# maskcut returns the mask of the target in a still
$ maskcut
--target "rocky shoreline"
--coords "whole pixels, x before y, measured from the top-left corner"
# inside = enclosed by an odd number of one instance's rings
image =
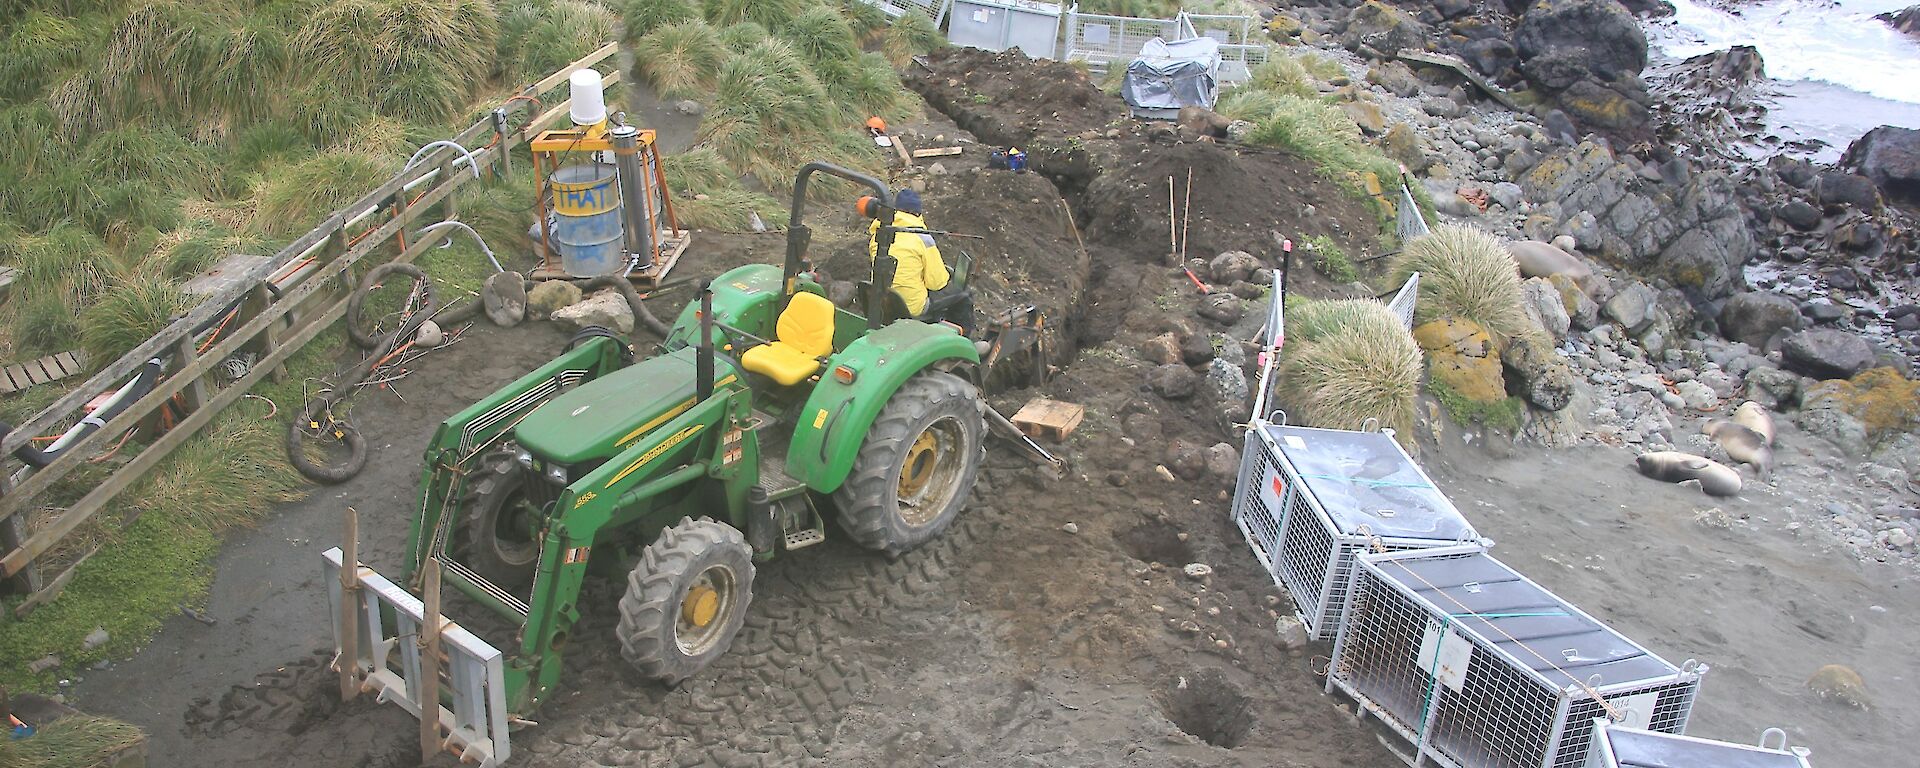
[[[1913,365],[1920,357],[1920,214],[1920,131],[1881,127],[1858,141],[1831,167],[1779,155],[1764,131],[1765,63],[1753,48],[1736,48],[1648,69],[1647,41],[1635,16],[1672,12],[1664,2],[1602,0],[1377,2],[1320,1],[1267,14],[1275,34],[1340,61],[1352,78],[1322,87],[1426,187],[1443,221],[1469,224],[1531,247],[1564,249],[1575,268],[1527,270],[1528,310],[1552,336],[1561,366],[1507,350],[1506,389],[1530,406],[1516,435],[1478,427],[1484,445],[1501,446],[1514,439],[1557,445],[1591,442],[1729,458],[1699,431],[1705,420],[1753,399],[1832,447],[1840,470],[1881,495],[1879,503],[1830,502],[1820,524],[1838,540],[1875,559],[1914,559],[1920,478]],[[1448,68],[1423,63],[1434,54],[1452,55],[1502,93],[1490,94]]]

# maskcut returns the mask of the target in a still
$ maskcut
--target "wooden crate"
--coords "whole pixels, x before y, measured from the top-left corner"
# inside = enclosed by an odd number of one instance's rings
[[[84,371],[86,352],[77,350],[64,352],[30,361],[0,368],[0,394],[11,394],[31,387],[65,378]]]
[[[1064,441],[1077,427],[1084,417],[1084,406],[1041,398],[1035,398],[1024,405],[1010,420],[1015,425],[1031,437],[1047,439],[1056,442]]]

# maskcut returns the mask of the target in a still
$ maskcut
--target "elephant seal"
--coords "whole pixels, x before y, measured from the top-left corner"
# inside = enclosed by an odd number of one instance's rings
[[[1547,242],[1524,240],[1507,242],[1507,248],[1524,277],[1549,277],[1557,273],[1579,281],[1592,275],[1592,269],[1580,259]]]
[[[1675,451],[1657,451],[1641,454],[1636,459],[1637,470],[1642,474],[1653,479],[1676,483],[1697,480],[1705,493],[1716,496],[1730,496],[1738,493],[1743,483],[1738,472],[1711,459]]]
[[[1706,422],[1701,430],[1725,451],[1733,461],[1753,465],[1764,482],[1770,479],[1773,463],[1773,454],[1767,436],[1743,424],[1734,421],[1714,419]]]
[[[1748,428],[1762,437],[1766,445],[1771,446],[1775,441],[1776,433],[1771,416],[1765,407],[1754,401],[1746,401],[1735,409],[1731,421]]]

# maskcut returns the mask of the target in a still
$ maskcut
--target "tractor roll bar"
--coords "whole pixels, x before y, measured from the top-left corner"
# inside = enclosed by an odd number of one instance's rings
[[[894,264],[889,251],[895,235],[888,212],[893,208],[894,196],[887,184],[875,177],[830,163],[815,161],[806,164],[798,171],[790,202],[790,215],[783,278],[784,291],[779,310],[784,312],[787,293],[791,292],[791,281],[801,270],[811,238],[811,231],[804,223],[808,184],[813,174],[820,173],[840,178],[868,188],[874,192],[883,208],[884,221],[875,238],[876,251],[869,283],[869,292],[865,298],[868,329],[884,325],[887,319],[883,318],[886,294],[891,288]]]

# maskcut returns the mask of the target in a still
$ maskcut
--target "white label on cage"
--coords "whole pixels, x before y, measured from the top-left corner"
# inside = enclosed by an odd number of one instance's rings
[[[1658,700],[1658,691],[1651,691],[1633,695],[1608,699],[1608,703],[1612,705],[1621,715],[1620,725],[1630,728],[1645,730],[1650,728],[1653,716]]]
[[[1305,449],[1306,445],[1304,441],[1299,437],[1295,435],[1286,435],[1282,437],[1289,447],[1297,449]]]
[[[1431,673],[1439,682],[1456,691],[1462,688],[1472,657],[1472,642],[1449,629],[1443,629],[1440,622],[1429,620],[1423,636],[1417,663],[1422,669]]]

